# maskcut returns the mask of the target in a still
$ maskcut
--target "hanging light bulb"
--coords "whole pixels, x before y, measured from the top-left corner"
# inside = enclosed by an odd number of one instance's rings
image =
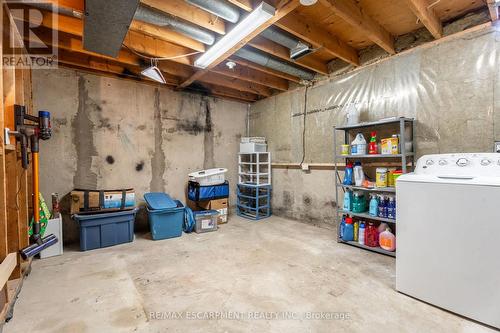
[[[313,5],[317,3],[317,0],[300,0],[300,4],[304,5],[305,6],[309,6]]]

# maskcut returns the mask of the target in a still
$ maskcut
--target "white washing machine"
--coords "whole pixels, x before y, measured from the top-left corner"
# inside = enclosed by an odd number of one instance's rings
[[[500,329],[500,154],[490,153],[478,153],[476,154],[455,154],[427,155],[419,159],[414,173],[402,175],[397,181],[397,245],[396,268],[396,289],[400,292],[458,314]]]

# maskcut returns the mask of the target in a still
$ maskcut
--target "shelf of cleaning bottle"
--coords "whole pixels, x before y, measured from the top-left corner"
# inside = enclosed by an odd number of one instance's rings
[[[383,187],[367,188],[359,186],[337,184],[338,187],[341,187],[352,190],[356,190],[372,192],[387,192],[394,193],[396,192],[396,188],[394,187]]]
[[[414,118],[398,117],[393,117],[395,118],[390,118],[382,120],[371,122],[367,122],[349,125],[334,127],[337,130],[350,130],[363,128],[376,126],[392,124],[396,124],[400,122],[400,121],[404,121],[406,123],[410,123],[414,122]]]
[[[342,210],[341,212],[348,215],[361,218],[368,219],[385,222],[390,223],[396,223],[396,220],[392,219],[375,216],[372,216],[368,214],[364,213],[355,213],[348,211]]]
[[[338,154],[337,159],[346,159],[344,158],[352,159],[356,159],[361,158],[359,159],[384,158],[402,158],[404,154],[365,154],[363,155],[339,155]],[[406,157],[410,157],[414,155],[414,153],[413,152],[409,152],[405,154]]]
[[[358,242],[350,241],[344,241],[340,239],[339,241],[346,244],[360,248],[371,251],[383,254],[394,257],[396,256],[396,252],[393,252],[385,250],[379,247],[370,247],[366,245],[360,244]]]

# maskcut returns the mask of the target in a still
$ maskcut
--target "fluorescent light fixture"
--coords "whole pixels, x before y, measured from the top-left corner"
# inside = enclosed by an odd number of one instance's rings
[[[141,71],[141,75],[142,75],[160,83],[166,84],[166,81],[161,71],[157,66],[157,63],[152,60],[151,62],[151,66]]]
[[[275,8],[264,2],[263,2],[257,7],[251,13],[240,22],[230,31],[195,61],[194,65],[199,68],[205,69],[212,63],[256,30],[262,25],[275,15]]]

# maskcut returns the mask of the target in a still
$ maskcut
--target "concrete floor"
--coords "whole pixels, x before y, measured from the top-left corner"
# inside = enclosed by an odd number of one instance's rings
[[[335,242],[331,231],[276,217],[258,222],[254,222],[232,217],[229,224],[221,226],[220,231],[203,234],[185,234],[180,238],[161,241],[151,241],[148,235],[137,235],[133,243],[90,252],[66,251],[64,256],[34,261],[31,275],[27,278],[14,311],[14,318],[4,326],[5,333],[22,332],[201,332],[452,332],[488,332],[493,330],[395,292],[395,263],[393,258],[371,253]],[[324,317],[310,319],[311,312]],[[216,318],[223,314],[231,319]],[[212,315],[211,320],[198,318]]]

